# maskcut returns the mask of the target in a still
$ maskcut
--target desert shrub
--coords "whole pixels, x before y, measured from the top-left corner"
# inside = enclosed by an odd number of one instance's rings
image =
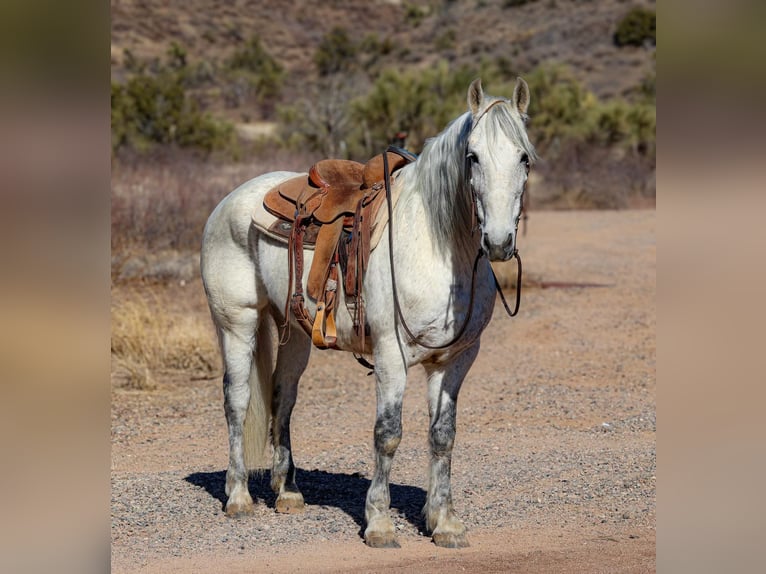
[[[543,154],[577,142],[603,146],[624,146],[643,153],[653,150],[655,135],[656,118],[654,104],[645,100],[634,104],[621,99],[601,101],[578,82],[568,69],[558,66],[543,66],[528,76],[532,98],[530,106],[530,135],[535,144]]]
[[[316,151],[326,156],[335,155],[362,160],[381,152],[399,132],[407,132],[406,146],[416,152],[420,150],[426,138],[434,136],[446,127],[447,123],[466,110],[466,90],[471,81],[478,76],[492,80],[497,74],[490,61],[481,62],[479,67],[452,67],[445,61],[423,70],[385,68],[370,87],[359,73],[355,76],[325,77],[318,91],[312,91],[300,101],[280,108],[281,129],[283,137],[293,147]],[[501,92],[505,89],[497,83],[492,84]]]
[[[549,66],[541,66],[526,76],[532,94],[530,108],[532,119],[530,126],[531,137],[541,152],[563,140],[586,137],[589,130],[588,121],[589,112],[596,104],[596,97],[585,90],[568,69],[561,66],[553,65]]]
[[[234,52],[224,63],[227,81],[235,87],[230,93],[239,95],[234,102],[237,107],[248,100],[252,100],[260,105],[269,106],[278,98],[281,90],[284,74],[284,69],[263,47],[258,36],[253,36],[241,49]]]
[[[656,12],[639,7],[635,7],[628,12],[620,21],[614,34],[614,41],[617,46],[642,46],[646,42],[656,45]]]
[[[126,71],[130,73],[139,73],[145,71],[145,62],[135,56],[135,54],[129,49],[125,47],[123,54],[123,65]]]
[[[423,70],[410,70],[402,72],[393,68],[385,70],[378,78],[367,95],[354,102],[353,116],[357,124],[363,126],[363,139],[360,143],[366,155],[377,153],[384,149],[396,132],[408,132],[407,147],[415,151],[421,148],[426,138],[436,135],[445,128],[448,122],[466,110],[465,96],[467,87],[476,76],[483,75],[481,71],[466,66],[452,68],[444,60],[436,66]]]
[[[380,71],[380,65],[384,57],[393,52],[394,48],[394,42],[389,36],[381,40],[375,32],[371,32],[364,36],[357,46],[357,69],[365,72],[368,78],[377,77]]]
[[[590,139],[606,145],[612,145],[624,141],[630,135],[630,127],[628,119],[628,104],[622,101],[612,101],[604,104],[600,105],[593,110],[594,122],[593,129],[589,130]]]
[[[434,46],[437,51],[441,52],[451,50],[456,47],[457,39],[457,31],[453,28],[448,28],[442,33],[438,35],[434,41]]]
[[[411,71],[401,72],[390,68],[383,71],[366,96],[354,102],[353,116],[356,122],[363,127],[367,155],[373,155],[375,151],[383,150],[396,132],[403,131],[410,135],[410,145],[424,137],[424,129],[429,116],[432,97],[426,90],[420,74]]]
[[[584,140],[589,143],[606,147],[617,147],[627,149],[645,155],[654,155],[656,136],[656,106],[645,103],[631,103],[621,99],[613,99],[603,102],[599,102],[590,110],[583,130]]]
[[[181,76],[171,73],[163,73],[157,76],[142,74],[131,77],[123,86],[112,83],[112,143],[114,152],[126,145],[138,150],[147,150],[154,144],[173,144],[183,147],[194,147],[208,152],[226,147],[230,144],[233,130],[230,125],[216,120],[201,111],[198,103],[188,96]]]
[[[549,203],[558,207],[618,208],[627,206],[630,197],[648,197],[654,192],[647,182],[654,167],[656,114],[654,103],[645,101],[633,102],[620,99],[602,101],[580,84],[568,69],[558,66],[542,66],[526,76],[532,95],[530,106],[530,137],[542,158],[535,170],[546,182]]]
[[[656,153],[656,106],[652,104],[639,103],[632,105],[628,111],[627,118],[629,127],[628,138],[628,143],[638,152],[649,157],[654,158]]]
[[[167,51],[167,65],[170,69],[179,70],[184,70],[187,66],[187,50],[175,41],[173,41]]]
[[[127,120],[125,116],[128,105],[126,98],[124,87],[116,82],[111,82],[111,145],[113,153],[128,143],[129,139],[129,129]]]
[[[426,6],[422,6],[408,2],[404,4],[404,19],[406,24],[414,28],[418,27],[425,17],[429,14],[430,8]]]
[[[169,50],[167,63],[154,62],[150,65],[133,63],[131,67],[135,70],[123,85],[112,81],[111,94],[111,108],[112,148],[113,154],[125,147],[140,151],[147,151],[157,144],[168,144],[198,149],[208,152],[229,147],[232,143],[233,129],[229,124],[216,120],[202,111],[198,102],[189,94],[188,87],[189,70],[186,63],[186,53],[180,46],[174,43]]]
[[[325,76],[341,72],[347,71],[354,67],[358,50],[357,46],[351,38],[345,28],[339,27],[335,27],[323,37],[315,53],[314,62],[320,75]]]
[[[393,41],[389,36],[382,40],[381,40],[375,32],[371,32],[366,35],[358,45],[359,51],[375,57],[380,56],[384,56],[391,53],[395,47]]]

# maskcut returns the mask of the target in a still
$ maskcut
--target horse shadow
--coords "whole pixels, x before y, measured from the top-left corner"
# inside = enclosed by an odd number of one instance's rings
[[[365,497],[371,481],[357,473],[350,474],[329,472],[321,470],[308,470],[296,469],[296,481],[307,505],[336,507],[351,517],[360,527],[359,535],[363,536],[365,526]],[[391,509],[397,511],[422,534],[425,530],[425,522],[422,511],[426,501],[426,492],[422,488],[390,483]],[[192,473],[184,478],[188,483],[205,489],[210,495],[221,503],[221,509],[224,510],[227,498],[225,492],[226,471]],[[270,471],[265,472],[250,476],[248,484],[250,492],[254,500],[260,499],[273,508],[277,497],[270,488]]]

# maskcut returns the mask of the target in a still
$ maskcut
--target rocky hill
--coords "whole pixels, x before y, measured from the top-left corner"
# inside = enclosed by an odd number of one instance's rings
[[[111,45],[112,77],[118,81],[125,76],[126,52],[139,59],[162,58],[173,41],[186,49],[191,60],[220,61],[256,34],[265,48],[286,70],[283,98],[298,96],[317,77],[313,57],[324,36],[335,27],[345,28],[355,41],[371,40],[383,45],[377,67],[426,68],[441,58],[455,64],[475,64],[482,60],[499,63],[514,73],[525,74],[544,62],[566,63],[584,86],[602,99],[622,95],[638,84],[653,66],[653,50],[641,47],[617,48],[612,39],[618,21],[635,5],[654,9],[654,1],[642,0],[468,0],[464,1],[338,0],[291,0],[111,0]]]
[[[534,172],[537,205],[596,207],[642,206],[655,197],[655,48],[644,32],[656,37],[653,0],[291,0],[111,0],[112,144],[115,156],[125,149],[156,152],[159,145],[226,151],[246,162],[262,155],[263,145],[331,157],[365,160],[402,135],[413,152],[465,108],[465,89],[472,79],[482,75],[488,93],[509,95],[516,75],[527,77],[532,91],[529,130],[541,158]],[[616,46],[618,24],[636,8],[648,9],[632,45]]]

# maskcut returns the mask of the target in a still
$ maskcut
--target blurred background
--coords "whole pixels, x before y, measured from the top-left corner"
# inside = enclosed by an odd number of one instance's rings
[[[619,208],[655,206],[655,149],[656,15],[653,1],[593,0],[578,2],[560,0],[392,1],[279,2],[266,0],[237,2],[118,0],[112,2],[111,23],[112,252],[120,252],[134,244],[153,249],[197,247],[203,221],[223,194],[245,180],[272,169],[306,170],[318,158],[337,157],[364,161],[394,142],[418,154],[427,138],[435,135],[466,109],[466,89],[473,79],[481,76],[486,92],[510,98],[517,75],[527,79],[532,93],[529,130],[541,158],[533,172],[528,208]]]

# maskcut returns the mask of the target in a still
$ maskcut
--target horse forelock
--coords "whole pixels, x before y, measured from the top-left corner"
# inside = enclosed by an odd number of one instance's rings
[[[503,98],[495,98],[490,103],[491,107],[487,112],[487,122],[486,126],[488,139],[493,143],[502,134],[528,155],[530,162],[534,162],[538,158],[535,149],[529,139],[526,128],[527,114],[521,114],[513,105],[511,101]],[[491,105],[496,101],[502,102],[497,105]],[[490,146],[491,151],[494,146]]]

